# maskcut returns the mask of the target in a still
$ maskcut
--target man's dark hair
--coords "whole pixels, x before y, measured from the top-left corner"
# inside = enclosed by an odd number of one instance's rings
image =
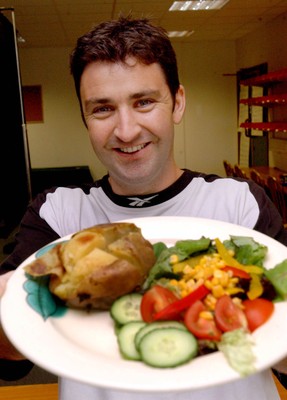
[[[126,17],[121,16],[119,19],[105,22],[98,25],[78,39],[77,44],[71,55],[70,62],[70,67],[75,83],[76,92],[81,104],[80,95],[80,83],[82,74],[86,66],[91,63],[96,61],[125,62],[127,57],[133,57],[145,65],[149,65],[153,63],[157,63],[161,66],[171,93],[173,100],[179,87],[179,81],[177,63],[175,52],[168,37],[167,33],[162,27],[154,26],[147,18],[137,19],[132,19],[130,16]]]

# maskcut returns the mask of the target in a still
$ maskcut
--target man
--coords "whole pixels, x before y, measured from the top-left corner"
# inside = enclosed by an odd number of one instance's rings
[[[39,195],[30,206],[22,221],[15,250],[2,265],[2,272],[13,270],[28,256],[42,246],[56,239],[92,225],[130,218],[158,216],[189,216],[216,219],[238,224],[263,232],[287,245],[287,235],[277,210],[261,188],[249,181],[222,178],[181,169],[176,165],[173,152],[174,124],[180,123],[185,109],[185,92],[179,81],[175,53],[164,30],[154,26],[144,19],[136,20],[122,17],[118,20],[101,24],[79,39],[71,58],[71,68],[80,105],[83,120],[88,130],[92,146],[97,156],[106,167],[109,174],[93,184],[80,188],[55,188]],[[233,400],[239,397],[264,400],[279,399],[270,370],[234,383],[192,392],[164,394],[148,394],[120,392],[93,387],[62,379],[59,386],[61,400],[91,399],[124,400],[212,399]],[[20,355],[11,355],[7,346],[1,357],[17,359]]]

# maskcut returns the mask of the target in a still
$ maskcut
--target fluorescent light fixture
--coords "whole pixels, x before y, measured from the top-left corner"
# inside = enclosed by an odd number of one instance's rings
[[[194,33],[194,31],[169,31],[168,34],[169,37],[188,37]]]
[[[193,0],[189,1],[174,1],[174,2],[169,9],[169,11],[189,11],[208,10],[219,9],[223,7],[229,0]]]

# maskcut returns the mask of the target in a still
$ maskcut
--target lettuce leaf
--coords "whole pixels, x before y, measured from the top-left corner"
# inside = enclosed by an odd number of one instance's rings
[[[148,276],[142,287],[143,290],[146,290],[151,287],[153,283],[162,278],[172,278],[176,277],[172,270],[172,266],[170,263],[170,257],[174,255],[178,257],[178,261],[181,261],[201,252],[207,252],[211,244],[211,240],[209,238],[201,237],[200,239],[182,240],[176,242],[174,246],[168,248],[164,243],[160,242],[154,244],[154,251],[157,258],[156,262],[149,272]]]
[[[252,341],[251,335],[242,329],[235,329],[237,330],[230,331],[223,334],[221,340],[218,344],[218,348],[224,355],[228,362],[231,367],[235,370],[243,377],[255,372],[256,371],[255,364],[256,359],[252,348],[254,344]]]
[[[225,240],[224,244],[228,249],[232,249],[234,252],[234,258],[242,264],[247,265],[254,265],[262,267],[268,250],[267,246],[266,246],[255,241],[252,237],[240,236],[230,236],[230,240]]]
[[[275,288],[276,291],[283,301],[287,299],[287,261],[285,258],[285,260],[278,264],[273,268],[268,270],[265,270],[265,274],[266,276]]]

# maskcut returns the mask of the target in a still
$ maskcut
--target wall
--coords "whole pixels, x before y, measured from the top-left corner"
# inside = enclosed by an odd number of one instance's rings
[[[232,163],[237,163],[237,125],[236,80],[234,74],[241,68],[250,67],[259,63],[268,61],[270,70],[287,67],[287,52],[286,47],[287,27],[285,18],[281,17],[265,25],[259,24],[257,31],[237,41],[176,43],[174,45],[178,59],[181,81],[186,88],[187,108],[183,123],[176,127],[175,148],[176,160],[180,166],[209,173],[224,174],[222,161],[226,158]],[[87,133],[80,116],[79,108],[68,66],[70,49],[64,48],[55,48],[29,49],[19,48],[22,79],[24,85],[42,85],[44,113],[44,123],[27,125],[31,162],[34,168],[80,165],[89,165],[95,179],[101,177],[106,171],[92,151]]]
[[[44,123],[27,123],[27,128],[31,162],[32,167],[36,168],[57,167],[79,165],[89,165],[92,173],[95,178],[99,177],[105,173],[105,169],[96,158],[91,148],[87,132],[80,115],[80,111],[77,98],[74,90],[73,81],[69,71],[69,59],[70,49],[64,48],[46,48],[42,49],[20,49],[20,64],[22,80],[22,85],[42,85],[42,92]]]
[[[259,24],[258,29],[251,34],[247,35],[236,42],[236,61],[237,69],[250,67],[264,62],[268,62],[269,70],[272,71],[287,67],[287,13],[266,24]]]
[[[183,148],[185,152],[185,166],[191,169],[211,173],[223,174],[223,159],[227,159],[234,164],[237,160],[237,132],[236,97],[236,78],[232,74],[236,73],[235,64],[235,50],[234,43],[230,41],[220,42],[198,42],[183,45],[178,53],[182,63],[181,72],[186,90],[187,106],[184,121],[184,131]]]
[[[234,137],[236,131],[235,118],[235,102],[236,98],[234,78],[222,77],[225,72],[235,72],[234,59],[234,46],[233,42],[221,43],[207,43],[175,45],[178,56],[182,81],[186,88],[187,96],[187,109],[186,116],[182,124],[176,128],[175,150],[177,161],[181,167],[187,167],[207,172],[224,173],[222,163],[224,157],[236,162],[236,143]],[[44,114],[44,123],[28,123],[27,127],[31,162],[33,168],[79,165],[89,165],[95,179],[105,173],[105,169],[97,159],[91,149],[87,133],[80,116],[79,108],[68,66],[70,49],[64,48],[23,49],[19,50],[22,81],[23,85],[42,85],[42,90]]]

